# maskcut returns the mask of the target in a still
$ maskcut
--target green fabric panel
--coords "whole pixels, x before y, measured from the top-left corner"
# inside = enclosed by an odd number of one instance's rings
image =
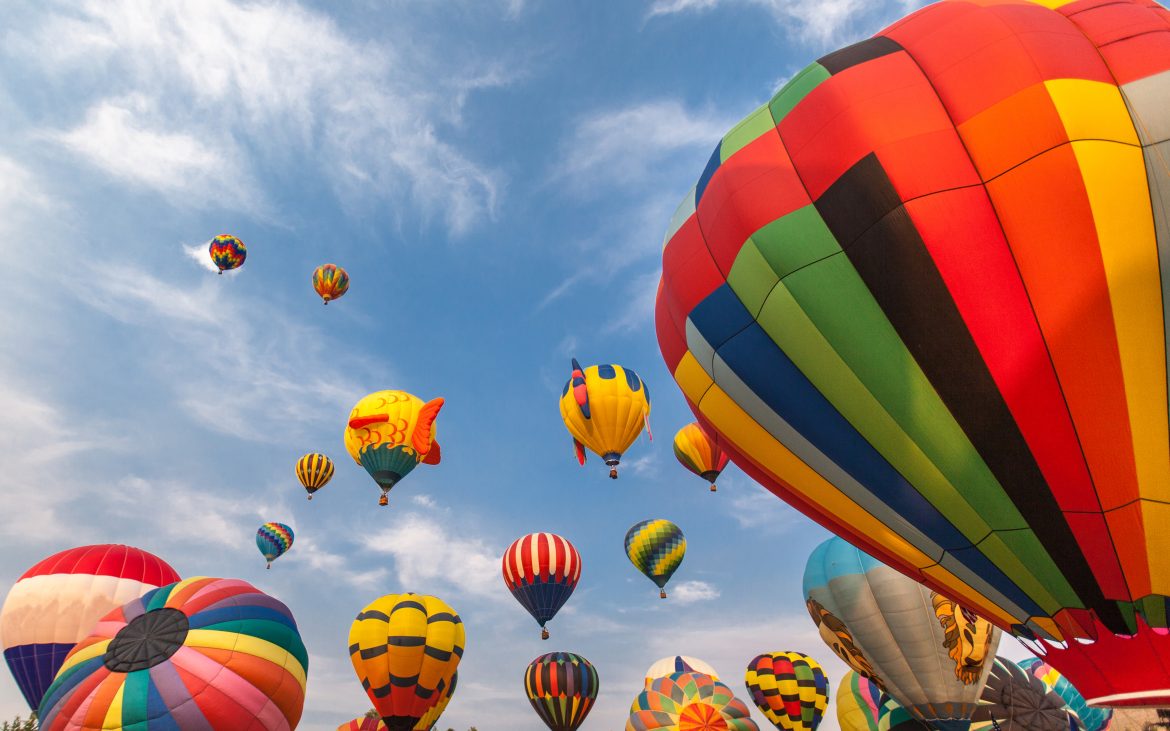
[[[1167,627],[1166,598],[1159,596],[1148,596],[1140,600],[1138,609],[1149,625],[1153,627]]]
[[[148,720],[146,713],[150,680],[149,669],[135,670],[127,674],[123,688],[122,711],[122,723],[123,727],[135,724],[146,724]]]
[[[1031,530],[1019,530],[995,533],[979,544],[978,548],[1023,590],[1051,617],[1065,607],[1083,607],[1084,603],[1075,593]]]
[[[777,124],[813,89],[832,75],[818,63],[814,62],[805,68],[785,84],[770,101],[768,106],[775,125]]]
[[[840,247],[813,205],[809,204],[786,215],[760,228],[751,236],[764,257],[778,276],[783,277],[803,267],[841,251]]]
[[[720,147],[721,155],[721,163],[726,161],[735,153],[765,133],[774,131],[775,125],[768,105],[762,105],[734,127],[724,136]]]
[[[307,652],[297,634],[288,627],[278,622],[263,620],[249,619],[251,620],[233,620],[209,625],[201,629],[249,635],[265,640],[283,649],[296,658],[306,670],[308,666]]]
[[[958,496],[958,492],[920,447],[857,377],[816,327],[785,285],[775,288],[757,319],[760,326],[816,387],[871,445],[972,542],[980,540],[992,530],[981,514]],[[858,278],[856,286],[863,286]],[[847,263],[845,257],[836,257]]]
[[[727,282],[738,298],[753,316],[758,314],[766,299],[779,280],[767,261],[760,252],[752,238],[748,238],[738,253],[727,278]]]
[[[1117,604],[1130,633],[1137,633],[1137,624],[1135,608],[1135,603],[1127,602],[1118,602]]]
[[[157,591],[145,607],[146,612],[164,608],[175,585],[170,585]]]

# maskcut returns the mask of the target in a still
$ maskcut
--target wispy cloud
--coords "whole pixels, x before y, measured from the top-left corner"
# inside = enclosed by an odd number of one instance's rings
[[[624,310],[606,324],[604,331],[608,333],[630,333],[644,329],[652,328],[654,319],[654,308],[658,284],[661,274],[658,268],[631,278],[628,283]]]
[[[704,581],[693,580],[682,582],[672,588],[671,598],[681,604],[689,604],[697,602],[713,600],[719,597],[721,593],[718,588]]]
[[[743,474],[730,474],[725,471],[718,481],[719,491],[725,496],[721,504],[726,506],[729,514],[743,529],[763,529],[771,533],[781,533],[800,526],[805,519],[799,512]]]

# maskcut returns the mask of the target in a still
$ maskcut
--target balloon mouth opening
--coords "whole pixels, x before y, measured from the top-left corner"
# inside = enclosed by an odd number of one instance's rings
[[[127,673],[150,668],[167,660],[181,648],[187,637],[190,627],[188,617],[180,610],[165,607],[147,612],[135,618],[119,631],[111,641],[103,658],[103,665],[112,672]]]

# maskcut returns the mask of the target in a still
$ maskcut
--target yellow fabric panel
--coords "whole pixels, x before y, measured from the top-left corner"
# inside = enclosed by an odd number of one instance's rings
[[[193,648],[221,649],[254,656],[286,669],[304,688],[306,681],[306,672],[298,660],[279,646],[255,636],[239,633],[205,629],[191,629],[184,644]]]
[[[1152,592],[1161,595],[1170,595],[1170,530],[1166,530],[1170,523],[1170,505],[1142,500],[1141,502],[1147,549],[1150,564],[1149,569]]]
[[[125,685],[123,681],[119,686],[113,698],[108,707],[106,716],[103,721],[103,729],[121,729],[123,725],[122,722],[122,710]]]
[[[1159,260],[1144,163],[1140,148],[1097,140],[1072,143],[1088,195],[1100,245],[1116,329],[1131,425],[1140,495],[1144,498],[1170,502],[1170,434],[1168,428],[1165,344]]]
[[[1046,88],[1070,140],[1114,140],[1134,145],[1140,144],[1131,116],[1118,87],[1111,84],[1080,79],[1057,79],[1044,82]],[[1143,175],[1143,189],[1145,184]]]
[[[60,672],[68,668],[105,654],[112,639],[106,639],[74,652],[63,665]]]
[[[1076,1],[1077,0],[1029,0],[1029,1],[1041,6],[1052,9],[1056,9],[1064,6]]]

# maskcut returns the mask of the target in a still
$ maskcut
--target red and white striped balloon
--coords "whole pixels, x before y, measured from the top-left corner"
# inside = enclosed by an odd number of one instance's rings
[[[502,562],[502,573],[507,586],[514,596],[538,622],[542,629],[542,638],[547,639],[548,635],[545,625],[568,599],[580,579],[582,563],[579,553],[568,540],[558,535],[549,533],[537,533],[524,536],[514,541],[504,554]]]

